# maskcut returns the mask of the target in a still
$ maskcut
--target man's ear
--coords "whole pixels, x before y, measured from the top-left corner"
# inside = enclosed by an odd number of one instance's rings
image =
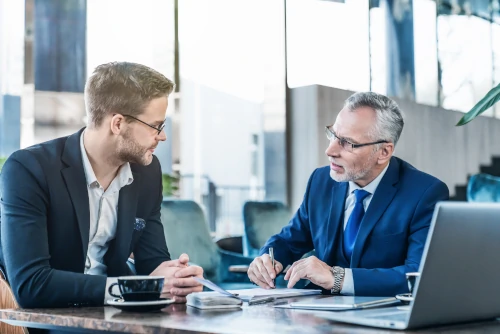
[[[383,145],[380,150],[380,153],[378,159],[378,163],[380,164],[384,164],[392,157],[394,150],[394,144],[392,143],[384,143],[386,144],[381,144]]]
[[[110,126],[110,130],[113,134],[118,135],[123,129],[123,128],[125,121],[124,117],[120,114],[114,114],[111,119]]]

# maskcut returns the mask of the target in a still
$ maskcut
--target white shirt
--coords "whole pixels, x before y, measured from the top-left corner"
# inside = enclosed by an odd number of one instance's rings
[[[94,275],[107,275],[107,267],[104,263],[103,259],[108,249],[109,242],[115,238],[117,223],[117,213],[119,196],[119,192],[121,188],[133,182],[133,177],[129,162],[122,165],[117,174],[105,192],[98,181],[88,158],[84,145],[84,131],[81,136],[80,141],[80,145],[84,169],[87,185],[89,201],[90,225],[88,250],[86,258],[84,273]]]
[[[344,213],[344,230],[345,230],[348,220],[354,208],[356,199],[354,191],[358,189],[362,189],[370,193],[363,201],[364,210],[366,212],[376,190],[379,184],[386,172],[389,166],[389,163],[385,168],[374,180],[364,187],[362,188],[355,183],[351,181],[349,183],[349,188],[348,195],[345,202]],[[345,268],[345,273],[343,285],[341,292],[341,294],[346,295],[354,295],[355,289],[354,285],[352,272],[351,268]]]

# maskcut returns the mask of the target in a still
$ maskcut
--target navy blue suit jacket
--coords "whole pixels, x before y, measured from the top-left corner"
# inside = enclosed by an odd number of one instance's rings
[[[282,263],[284,267],[299,259],[307,252],[315,249],[318,258],[331,266],[339,266],[352,269],[355,294],[367,296],[392,296],[396,294],[409,292],[404,273],[418,271],[435,204],[439,201],[447,200],[449,196],[448,188],[444,183],[434,177],[419,171],[409,164],[398,158],[392,157],[387,171],[378,186],[362,221],[355,244],[350,263],[344,256],[342,244],[343,240],[344,208],[349,186],[348,182],[336,182],[330,176],[329,166],[316,169],[310,177],[302,204],[288,225],[283,228],[280,233],[272,236],[261,250],[261,254],[267,253],[269,247],[274,247],[275,258]]]
[[[62,307],[83,305],[102,305],[104,301],[106,276],[83,274],[89,241],[90,225],[89,200],[80,147],[80,136],[83,129],[71,136],[57,139],[15,152],[9,158],[2,169],[0,181],[1,201],[1,241],[0,264],[5,267],[12,290],[21,307]],[[108,276],[113,277],[130,274],[126,262],[133,251],[138,274],[148,275],[162,262],[170,259],[165,240],[160,215],[162,196],[161,168],[155,156],[150,166],[131,165],[134,181],[120,190],[119,197],[116,236],[110,243],[104,258]],[[146,220],[145,227],[135,224],[137,217]]]

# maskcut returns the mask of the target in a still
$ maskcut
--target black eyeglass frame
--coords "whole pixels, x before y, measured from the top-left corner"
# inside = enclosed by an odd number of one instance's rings
[[[158,135],[162,132],[165,126],[165,121],[158,127],[156,127],[145,122],[133,116],[125,114],[119,114],[125,117],[129,117],[145,125],[146,125],[151,128],[156,130]]]
[[[328,140],[332,141],[332,139],[338,139],[340,144],[343,149],[346,142],[348,144],[352,147],[352,151],[356,148],[373,145],[384,143],[389,143],[389,141],[383,140],[381,140],[373,142],[360,144],[356,144],[352,143],[346,139],[341,137],[339,137],[334,133],[332,129],[333,125],[327,125],[329,126],[325,126],[325,132]]]

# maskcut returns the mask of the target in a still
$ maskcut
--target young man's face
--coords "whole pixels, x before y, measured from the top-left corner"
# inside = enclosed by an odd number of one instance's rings
[[[164,123],[168,101],[167,97],[160,97],[150,101],[142,114],[135,116],[138,120],[131,120],[122,136],[122,140],[118,149],[119,158],[123,161],[145,165],[149,165],[152,161],[152,157],[155,149],[160,141],[166,141],[166,133],[162,130],[159,135],[157,130],[151,127],[159,128]]]
[[[375,147],[371,145],[352,149],[350,145],[341,146],[340,141],[337,139],[331,141],[325,153],[329,157],[330,165],[330,175],[336,182],[346,182],[351,181],[356,182],[359,186],[364,186],[373,180],[373,170],[378,161],[379,151],[374,151]],[[338,115],[332,130],[338,138],[345,139],[354,144],[359,144],[368,143],[380,140],[380,138],[375,139],[370,137],[370,133],[376,123],[376,116],[374,111],[370,108],[360,108],[353,112],[344,108]]]

